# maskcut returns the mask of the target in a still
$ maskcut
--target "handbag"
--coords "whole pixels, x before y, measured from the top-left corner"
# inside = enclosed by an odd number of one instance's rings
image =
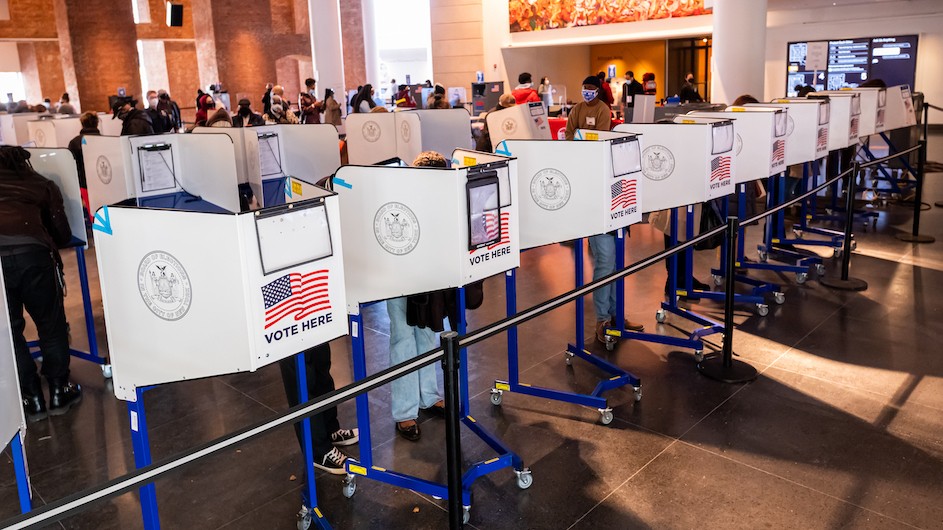
[[[702,207],[700,219],[699,235],[710,231],[725,224],[719,212],[719,209],[716,203],[717,200],[726,200],[726,198],[707,201]],[[694,244],[695,250],[706,250],[718,248],[722,244],[725,234],[721,232]]]

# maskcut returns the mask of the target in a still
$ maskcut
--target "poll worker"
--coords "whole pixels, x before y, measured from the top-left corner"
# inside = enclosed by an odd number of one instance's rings
[[[683,82],[679,96],[682,103],[699,103],[704,101],[697,89],[693,73],[689,72],[685,77],[684,84]]]
[[[524,104],[530,102],[540,102],[540,97],[537,91],[533,87],[531,74],[527,72],[523,72],[518,76],[519,84],[511,93],[515,99],[516,104]]]
[[[69,381],[70,358],[68,328],[64,307],[65,284],[57,248],[68,244],[72,237],[60,190],[54,183],[35,172],[29,162],[30,153],[20,147],[0,145],[0,253],[18,374],[25,414],[30,423],[46,418],[48,414],[62,415],[82,400],[81,387]],[[48,383],[50,400],[48,411],[35,361],[30,353],[24,333],[26,323],[23,314],[24,307],[36,326],[43,357],[41,370]]]
[[[641,83],[635,79],[633,71],[627,71],[625,75],[625,81],[622,90],[621,102],[623,109],[623,116],[628,120],[631,118],[635,102],[635,96],[641,95],[645,92]]]
[[[583,80],[581,93],[583,101],[576,104],[570,112],[565,131],[565,140],[573,140],[577,129],[610,131],[611,117],[609,106],[600,99],[601,89],[601,82],[598,76],[590,76]],[[593,300],[596,317],[595,331],[597,340],[602,343],[606,342],[605,329],[612,327],[613,318],[624,318],[624,315],[615,315],[616,307],[616,285],[610,284],[593,291]],[[592,255],[594,281],[615,272],[615,233],[608,233],[591,236],[589,242]],[[631,322],[625,319],[625,329],[642,332],[644,325]]]

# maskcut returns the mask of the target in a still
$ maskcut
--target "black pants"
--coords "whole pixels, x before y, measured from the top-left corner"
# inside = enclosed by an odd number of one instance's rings
[[[36,246],[36,250],[29,250],[23,253],[1,255],[3,273],[20,385],[24,395],[35,395],[41,391],[36,363],[30,354],[24,334],[26,324],[23,313],[24,306],[36,326],[43,358],[42,373],[51,384],[63,384],[68,380],[70,359],[68,339],[68,327],[64,310],[63,293],[59,280],[56,262],[49,250]]]
[[[687,262],[687,251],[682,251],[674,255],[677,257],[677,266],[675,276],[675,288],[684,288],[685,284],[685,273]],[[664,237],[665,248],[667,249],[672,247],[671,238],[667,233]],[[666,269],[670,275],[670,258],[664,260]],[[671,283],[670,285],[671,278],[666,279],[666,289],[670,291]]]
[[[317,398],[335,389],[334,381],[330,373],[331,363],[331,353],[328,343],[304,351],[305,365],[309,400]],[[330,435],[340,429],[336,406],[311,417],[311,425],[314,459],[320,459],[333,448]],[[285,392],[290,406],[297,406],[300,402],[297,381],[296,356],[291,356],[279,362]],[[303,451],[303,445],[301,423],[294,423],[295,432]]]

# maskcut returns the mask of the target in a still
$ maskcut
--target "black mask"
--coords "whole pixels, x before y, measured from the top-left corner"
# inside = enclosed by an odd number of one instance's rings
[[[687,79],[687,82],[690,84],[694,84],[695,80],[693,77],[691,77]]]
[[[238,114],[244,118],[249,116],[251,112],[249,108],[247,107],[240,107],[238,111]]]

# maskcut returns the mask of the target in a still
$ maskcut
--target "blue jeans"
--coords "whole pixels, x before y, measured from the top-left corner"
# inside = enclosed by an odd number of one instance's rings
[[[437,381],[438,365],[433,364],[394,380],[391,384],[392,413],[394,421],[400,422],[417,419],[419,408],[429,408],[441,399]],[[436,333],[430,329],[407,325],[406,313],[406,297],[386,300],[390,323],[390,364],[394,365],[416,357],[431,350],[436,347]]]
[[[593,277],[594,281],[615,272],[615,236],[604,234],[589,237],[589,242],[592,253]],[[612,283],[593,291],[593,302],[597,322],[608,320],[616,314],[616,286]]]

